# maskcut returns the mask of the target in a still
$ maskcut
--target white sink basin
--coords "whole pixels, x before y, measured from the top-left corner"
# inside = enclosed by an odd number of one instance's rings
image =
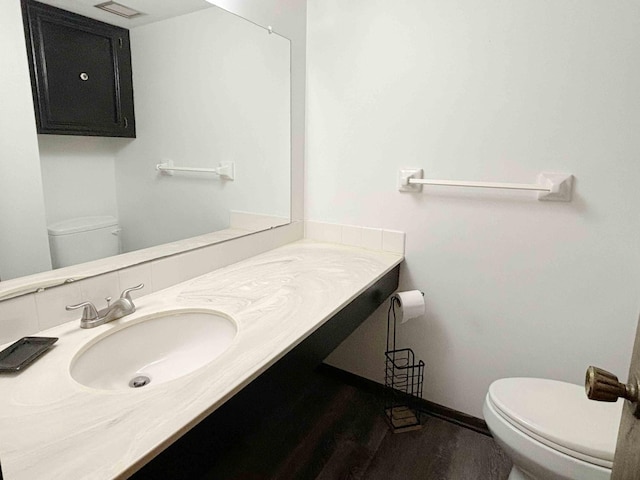
[[[175,379],[206,365],[225,351],[231,343],[237,332],[236,324],[229,318],[217,313],[200,311],[174,311],[139,319],[126,325],[119,329],[110,331],[89,344],[78,353],[71,362],[70,374],[78,382],[89,387],[106,390],[115,390],[137,388],[148,384],[153,385]]]

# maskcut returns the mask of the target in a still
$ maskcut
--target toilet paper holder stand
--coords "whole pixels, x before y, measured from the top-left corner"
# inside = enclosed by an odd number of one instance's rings
[[[387,338],[385,356],[385,415],[390,426],[394,432],[399,432],[421,429],[421,415],[418,403],[422,398],[425,363],[421,360],[416,361],[414,351],[409,348],[396,348],[396,336],[397,320],[396,309],[401,307],[401,301],[394,295],[390,300],[387,322]]]

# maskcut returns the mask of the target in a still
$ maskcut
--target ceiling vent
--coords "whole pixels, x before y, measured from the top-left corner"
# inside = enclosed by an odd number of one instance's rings
[[[95,5],[95,7],[103,10],[129,19],[143,14],[138,11],[124,5],[117,3],[113,1],[109,1],[99,4]]]

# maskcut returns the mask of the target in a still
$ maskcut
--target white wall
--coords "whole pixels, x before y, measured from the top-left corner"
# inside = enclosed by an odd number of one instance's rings
[[[427,315],[399,329],[399,345],[412,347],[426,363],[424,398],[473,415],[480,416],[483,398],[491,381],[506,376],[539,376],[581,383],[588,364],[599,365],[625,376],[639,310],[640,264],[640,161],[640,62],[640,5],[637,1],[559,0],[405,0],[398,2],[375,0],[310,0],[308,7],[308,100],[306,196],[306,219],[407,231],[406,259],[401,278],[401,289],[420,288],[426,292]],[[400,194],[395,187],[397,170],[404,166],[422,167],[430,178],[531,183],[545,170],[573,173],[577,179],[574,200],[569,204],[538,202],[533,193],[477,191],[429,187],[421,194]],[[386,307],[379,310],[332,355],[328,362],[377,381],[382,381]]]
[[[117,138],[52,135],[38,135],[45,203],[48,224],[81,216],[108,215],[118,218],[115,178],[115,159],[117,151],[132,140]]]
[[[36,129],[20,5],[20,0],[8,0],[0,3],[0,56],[2,63],[0,70],[0,103],[2,110],[0,117],[0,278],[4,280],[51,269],[46,226],[44,202],[36,136]]]
[[[132,57],[137,137],[118,154],[116,178],[124,250],[129,251],[229,227],[230,209],[286,217],[290,215],[290,72],[289,41],[219,8],[213,7],[179,17],[135,28],[131,32]],[[209,176],[178,173],[171,178],[157,173],[154,166],[169,159],[179,166],[216,168],[221,160],[235,162],[236,176],[235,181],[225,181]]]

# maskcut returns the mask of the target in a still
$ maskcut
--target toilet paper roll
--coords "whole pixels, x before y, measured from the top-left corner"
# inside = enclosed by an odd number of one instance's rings
[[[412,290],[410,291],[398,292],[393,296],[399,301],[400,311],[399,317],[400,319],[400,323],[405,323],[409,320],[423,315],[425,312],[424,294],[417,290]]]

